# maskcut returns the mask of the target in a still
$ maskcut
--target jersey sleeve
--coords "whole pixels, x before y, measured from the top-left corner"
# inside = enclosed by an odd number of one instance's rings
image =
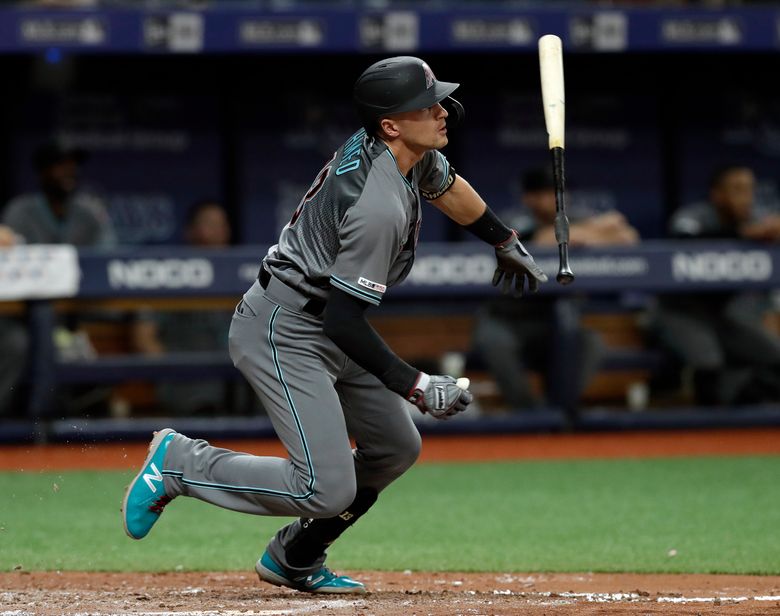
[[[401,216],[396,215],[397,210],[390,204],[372,203],[370,199],[362,199],[348,210],[339,229],[339,250],[329,279],[332,286],[372,304],[378,305],[386,291],[388,275],[392,265],[399,254],[401,244],[403,221]]]
[[[423,158],[418,164],[419,174],[419,186],[421,194],[425,199],[430,201],[438,198],[446,192],[452,185],[456,176],[455,170],[451,166],[445,156],[437,150],[431,150],[426,153]]]

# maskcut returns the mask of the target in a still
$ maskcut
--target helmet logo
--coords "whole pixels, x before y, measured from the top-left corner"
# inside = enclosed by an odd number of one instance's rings
[[[423,61],[422,66],[425,75],[426,83],[426,89],[432,87],[435,81],[435,77],[430,67]]]

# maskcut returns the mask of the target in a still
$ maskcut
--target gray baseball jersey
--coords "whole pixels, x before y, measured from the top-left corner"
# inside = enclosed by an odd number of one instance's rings
[[[380,302],[387,287],[402,281],[411,268],[420,225],[419,187],[427,198],[434,198],[451,186],[455,175],[443,155],[430,150],[406,177],[401,175],[389,147],[360,131],[351,137],[320,172],[262,266],[273,275],[249,288],[233,315],[229,337],[231,359],[257,393],[287,451],[289,459],[253,456],[212,447],[208,443],[176,434],[167,451],[163,472],[166,495],[189,495],[230,509],[261,515],[289,515],[328,519],[345,511],[360,489],[382,490],[415,462],[420,449],[420,437],[410,415],[408,403],[344,354],[323,331],[322,315],[311,314],[305,309],[313,298],[327,299],[330,285],[376,305]],[[287,557],[286,548],[302,527],[299,519],[280,530],[267,547],[274,559],[289,570],[296,570]],[[325,554],[299,573],[315,572],[324,560]],[[352,436],[358,445],[353,452],[348,437]]]
[[[454,180],[455,175],[446,158],[436,150],[429,151],[407,176],[401,174],[391,151],[384,142],[367,137],[362,128],[346,142],[320,172],[281,234],[278,245],[271,247],[263,265],[279,279],[311,296],[326,299],[331,285],[373,304],[379,304],[387,288],[403,281],[411,269],[421,220],[419,192],[431,200],[446,191]]]
[[[707,202],[699,202],[686,205],[677,210],[672,217],[669,226],[670,235],[674,237],[701,238],[738,238],[738,231],[736,225],[726,223],[721,219],[715,206]],[[772,209],[762,205],[756,204],[751,208],[749,222],[753,223],[758,222],[770,214],[775,213]]]
[[[57,219],[46,202],[44,195],[40,193],[23,194],[9,202],[3,213],[3,222],[19,234],[30,244],[48,244],[65,243],[80,246],[100,246],[109,247],[116,244],[116,238],[110,218],[101,200],[94,196],[83,192],[77,192],[70,197],[65,205],[66,213],[62,220]]]

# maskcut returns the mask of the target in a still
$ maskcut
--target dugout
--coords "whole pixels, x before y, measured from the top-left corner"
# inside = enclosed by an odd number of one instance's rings
[[[177,245],[187,205],[208,194],[226,205],[241,248],[271,243],[323,161],[356,125],[348,98],[355,77],[374,58],[407,51],[425,57],[440,78],[461,82],[460,97],[467,110],[466,125],[453,135],[445,154],[499,212],[518,199],[518,176],[523,167],[547,163],[534,43],[538,33],[555,32],[564,36],[568,140],[567,159],[571,196],[594,207],[617,207],[647,240],[662,240],[670,214],[682,204],[701,199],[710,169],[726,161],[746,161],[756,170],[760,200],[778,202],[778,82],[758,77],[775,73],[777,36],[767,26],[778,19],[771,7],[660,10],[623,6],[606,11],[597,5],[516,6],[512,3],[422,3],[412,5],[341,3],[278,6],[257,2],[249,8],[216,5],[161,7],[108,3],[74,11],[40,8],[0,9],[5,36],[0,55],[9,95],[0,102],[8,136],[0,145],[0,197],[3,203],[35,186],[29,159],[37,143],[54,133],[91,152],[84,180],[105,199],[123,245],[143,249]],[[586,320],[606,336],[615,352],[585,398],[589,405],[621,406],[630,383],[647,379],[663,359],[646,351],[639,320],[644,304],[630,298],[625,302],[598,300],[587,307]],[[378,320],[381,329],[411,357],[410,331],[428,335],[431,355],[466,351],[473,298],[445,316],[436,301],[402,302]],[[431,207],[426,212],[421,241],[456,245],[471,240]],[[122,321],[92,324],[94,337],[107,341],[104,352],[126,352]],[[457,348],[436,342],[437,330],[455,337]]]

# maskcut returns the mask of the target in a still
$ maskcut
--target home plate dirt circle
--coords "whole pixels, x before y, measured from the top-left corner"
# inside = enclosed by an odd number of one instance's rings
[[[371,591],[364,595],[307,595],[259,583],[253,574],[237,572],[202,572],[146,574],[17,571],[0,575],[0,616],[115,616],[119,615],[178,616],[291,616],[311,614],[327,615],[382,616],[391,615],[449,616],[573,614],[712,614],[747,615],[780,613],[780,576],[596,574],[440,573],[418,572],[348,572],[365,582]]]

